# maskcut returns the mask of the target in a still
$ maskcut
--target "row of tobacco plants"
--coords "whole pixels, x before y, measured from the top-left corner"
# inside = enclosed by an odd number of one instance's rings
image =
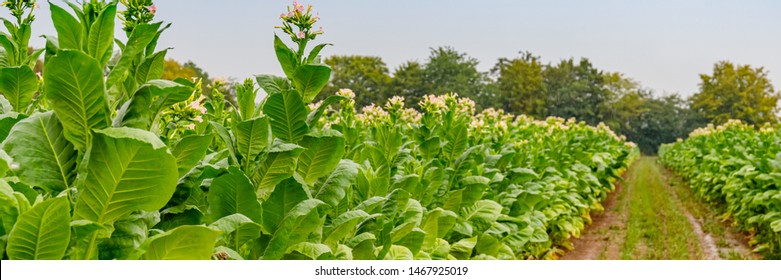
[[[660,148],[660,160],[667,166],[688,180],[690,186],[696,194],[705,200],[718,206],[723,210],[725,219],[729,219],[741,230],[745,231],[751,238],[750,244],[754,246],[755,250],[770,258],[776,259],[781,258],[781,130],[777,127],[764,127],[758,130],[739,121],[731,121],[723,125],[716,127],[712,125],[693,131],[687,140],[665,145]]]
[[[381,107],[355,108],[351,90],[320,94],[330,76],[330,68],[320,63],[319,52],[328,44],[310,44],[323,32],[312,27],[318,19],[311,10],[296,3],[280,16],[282,33],[293,42],[292,49],[275,35],[274,50],[286,77],[260,75],[236,87],[236,102],[230,102],[218,89],[204,95],[200,80],[160,80],[166,49],[159,49],[156,42],[168,25],[153,21],[155,9],[150,1],[122,0],[125,11],[117,12],[118,2],[87,1],[83,4],[50,5],[57,36],[46,36],[46,49],[27,52],[34,1],[5,1],[17,21],[5,20],[8,33],[0,36],[2,47],[0,138],[0,203],[0,254],[6,259],[522,259],[555,257],[588,222],[590,212],[597,209],[636,150],[604,126],[592,127],[576,121],[551,118],[542,122],[489,109],[476,115],[473,101],[455,95],[427,96],[418,110],[405,108],[403,98],[394,97]],[[115,40],[115,18],[120,17],[128,40]],[[44,57],[43,75],[39,78],[31,69],[40,54]],[[261,88],[267,95],[258,105],[255,101]]]

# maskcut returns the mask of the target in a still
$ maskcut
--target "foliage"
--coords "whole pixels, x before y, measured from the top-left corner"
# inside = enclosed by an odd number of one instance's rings
[[[736,120],[732,120],[720,126],[710,125],[693,131],[687,140],[661,146],[659,153],[661,161],[667,166],[688,180],[690,186],[698,196],[711,203],[723,206],[724,216],[732,221],[740,229],[747,232],[752,237],[750,244],[754,246],[755,251],[763,253],[766,257],[776,259],[781,257],[781,131],[778,126],[767,126],[757,130],[751,126]]]
[[[691,97],[692,108],[707,121],[716,124],[722,124],[731,119],[738,119],[752,125],[761,125],[765,123],[778,123],[778,101],[781,97],[781,93],[775,91],[767,76],[767,72],[761,67],[753,68],[749,65],[735,65],[727,60],[715,64],[712,75],[701,74],[700,91]]]
[[[498,96],[497,100],[500,107],[507,111],[536,117],[540,118],[545,116],[546,95],[542,72],[543,68],[539,58],[534,56],[530,53],[526,52],[519,58],[512,59],[500,58],[492,70],[492,73],[496,76],[496,80],[495,84]]]
[[[32,86],[14,86],[24,101],[1,99],[0,190],[0,233],[4,259],[520,259],[555,258],[584,227],[637,151],[604,125],[590,126],[583,122],[551,118],[541,121],[488,108],[477,115],[475,101],[452,94],[421,96],[418,110],[407,107],[401,96],[357,110],[354,92],[342,88],[333,95],[318,99],[331,74],[331,67],[320,63],[319,53],[327,44],[306,48],[322,31],[312,29],[318,19],[310,9],[295,2],[281,18],[292,45],[274,35],[274,50],[286,77],[259,75],[235,87],[235,99],[217,83],[209,94],[204,92],[205,79],[163,79],[166,50],[156,51],[158,39],[166,26],[149,18],[128,17],[143,8],[154,15],[152,2],[122,1],[128,10],[117,12],[117,2],[94,1],[69,6],[73,13],[52,4],[52,17],[59,36],[50,38],[45,55],[43,92],[27,104]],[[441,49],[428,65],[461,64],[458,78],[441,84],[451,86],[475,82],[474,62],[448,49]],[[104,63],[104,57],[114,52],[114,43],[105,44],[105,38],[113,38],[114,14],[125,14],[125,24],[134,19],[127,42],[118,42],[119,60]],[[254,102],[260,88],[268,94],[259,105]]]
[[[391,81],[387,67],[381,58],[368,56],[331,56],[325,60],[325,63],[334,69],[334,73],[324,91],[329,94],[334,93],[340,89],[345,88],[351,89],[356,94],[356,101],[358,106],[367,106],[371,104],[379,104],[387,98],[389,93],[388,91]]]

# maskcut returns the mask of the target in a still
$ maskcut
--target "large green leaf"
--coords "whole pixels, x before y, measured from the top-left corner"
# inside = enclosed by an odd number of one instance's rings
[[[309,103],[317,96],[330,79],[331,73],[330,67],[326,65],[302,65],[296,68],[293,81],[296,88],[303,96],[303,101]]]
[[[151,260],[207,260],[211,258],[217,239],[222,232],[205,226],[197,225],[184,225],[157,235],[148,239],[145,243],[145,251],[140,259]]]
[[[0,46],[3,46],[0,49],[0,63],[5,67],[14,66],[19,64],[17,60],[18,53],[18,46],[10,36],[0,31]]]
[[[305,136],[300,143],[304,150],[299,157],[297,168],[298,174],[302,176],[304,180],[308,185],[312,185],[316,180],[330,173],[338,164],[344,153],[344,139],[339,131],[331,130],[324,130],[311,133]]]
[[[276,185],[282,181],[293,176],[297,159],[303,149],[297,145],[275,142],[270,148],[265,160],[257,167],[252,179],[255,186],[258,199],[262,201],[274,190]]]
[[[181,177],[187,173],[191,169],[199,162],[203,159],[208,151],[209,146],[214,138],[212,134],[207,134],[205,135],[190,135],[183,137],[172,146],[171,153],[175,156],[178,170],[178,176]]]
[[[328,246],[324,244],[308,242],[302,242],[293,245],[289,247],[286,251],[285,259],[291,259],[295,260],[299,259],[314,260],[318,260],[331,259],[333,254],[332,249]]]
[[[176,159],[168,151],[167,147],[152,133],[132,128],[109,128],[96,131],[91,148],[87,153],[80,174],[85,176],[78,186],[79,193],[74,212],[74,219],[83,219],[105,224],[109,224],[137,210],[151,211],[160,209],[168,202],[175,190],[178,176],[177,175]]]
[[[4,179],[0,179],[0,232],[1,236],[7,235],[12,230],[17,219],[20,211],[19,203],[15,197],[14,191],[10,185]]]
[[[451,160],[454,160],[460,156],[462,152],[464,152],[467,147],[468,142],[467,126],[462,124],[463,125],[457,125],[456,127],[449,131],[446,138],[447,142],[443,148],[443,152],[446,157]]]
[[[0,68],[0,92],[9,102],[15,111],[20,112],[25,112],[32,100],[34,93],[38,91],[39,87],[36,75],[30,67],[26,66],[18,66],[20,67]]]
[[[159,79],[162,77],[164,70],[163,65],[164,67],[165,57],[167,53],[167,49],[156,53],[144,59],[144,60],[137,68],[135,75],[136,83],[139,84],[143,84],[149,81]]]
[[[102,240],[99,245],[99,259],[103,260],[118,259],[126,259],[139,247],[140,247],[147,238],[149,234],[149,230],[156,224],[160,222],[160,213],[157,211],[148,212],[138,211],[125,218],[118,221],[113,224],[113,229],[110,238]],[[87,237],[91,232],[86,233]],[[90,225],[91,228],[96,225]]]
[[[99,15],[95,20],[90,28],[87,43],[87,53],[91,56],[99,61],[102,68],[106,66],[113,52],[114,30],[114,25],[116,14],[116,3],[111,3],[102,10]]]
[[[214,179],[211,184],[208,195],[209,211],[212,222],[224,217],[233,214],[239,213],[249,218],[253,221],[259,223],[261,222],[261,206],[256,197],[253,185],[244,173],[236,167],[230,167],[228,173],[222,175]]]
[[[307,133],[309,129],[306,122],[307,115],[307,111],[306,107],[302,101],[301,97],[296,91],[286,91],[286,92],[270,95],[267,99],[262,111],[270,117],[270,123],[273,135],[289,143],[297,143]]]
[[[294,208],[287,212],[285,216],[274,233],[264,253],[263,259],[271,260],[280,259],[289,247],[305,240],[312,232],[322,228],[322,214],[320,209],[326,206],[324,203],[316,199],[307,199],[297,204]]]
[[[141,54],[155,37],[162,23],[162,22],[151,24],[140,24],[135,27],[129,37],[118,62],[112,69],[107,78],[106,83],[107,88],[114,94],[116,94],[114,88],[119,88],[121,85],[129,75],[133,62],[139,54]]]
[[[457,242],[450,247],[450,254],[460,260],[466,260],[470,258],[473,252],[473,250],[477,243],[477,236],[463,239]]]
[[[502,206],[496,202],[491,200],[481,200],[476,202],[475,202],[473,206],[462,209],[460,217],[453,230],[467,236],[472,236],[476,233],[490,228],[491,226],[501,214]]]
[[[283,91],[287,91],[291,89],[290,81],[286,78],[277,76],[269,75],[257,75],[256,78],[259,87],[265,91],[267,95],[282,93]]]
[[[323,242],[333,248],[335,248],[338,243],[349,235],[353,234],[358,223],[364,220],[368,217],[367,213],[361,210],[356,210],[343,213],[332,220],[332,224],[326,235],[326,237]]]
[[[28,116],[16,112],[11,112],[0,114],[0,143],[6,139],[14,125]]]
[[[139,87],[129,101],[125,102],[118,112],[112,124],[117,127],[124,126],[147,130],[151,128],[154,120],[161,110],[174,104],[185,100],[189,98],[193,91],[192,87],[172,81],[162,80],[151,80]]]
[[[86,31],[76,18],[74,17],[64,9],[56,5],[49,3],[53,24],[58,34],[57,38],[59,39],[58,44],[60,49],[82,50],[82,39]]]
[[[49,192],[57,193],[70,187],[75,177],[76,153],[72,144],[65,139],[62,125],[53,111],[43,113],[36,113],[14,126],[5,142],[1,146],[19,166],[15,172],[21,181],[31,186],[41,187]]]
[[[317,193],[316,198],[325,202],[335,209],[346,195],[346,191],[354,181],[358,173],[359,166],[355,163],[349,160],[341,160],[338,164],[334,171],[329,174]]]
[[[210,227],[222,231],[223,237],[221,243],[225,244],[236,250],[240,249],[242,245],[251,240],[258,238],[261,234],[261,228],[260,224],[254,222],[247,217],[241,214],[233,214],[221,218],[208,226]]]
[[[258,117],[238,123],[233,130],[236,137],[236,147],[244,159],[245,167],[250,167],[249,163],[253,163],[259,154],[268,146],[270,135],[268,119],[265,115],[261,117]]]
[[[294,75],[295,70],[299,63],[294,52],[282,42],[280,38],[275,34],[274,37],[274,47],[277,58],[284,72],[287,77],[292,79]]]
[[[105,97],[102,71],[96,60],[79,51],[61,50],[46,65],[44,71],[45,89],[46,97],[62,123],[65,130],[65,137],[74,144],[77,150],[84,152],[90,140],[91,130],[108,127],[110,115]]]
[[[49,199],[37,204],[31,209],[20,216],[9,236],[7,248],[7,253],[10,259],[15,260],[57,260],[62,259],[68,246],[70,235],[70,209],[67,197],[63,196],[58,198]]]
[[[392,245],[389,250],[387,254],[385,255],[384,260],[413,260],[414,256],[410,249],[406,247],[397,245]]]
[[[262,224],[265,231],[269,233],[274,233],[279,227],[282,221],[294,207],[303,201],[309,198],[309,196],[303,186],[292,178],[286,179],[288,180],[283,181],[276,187],[267,200],[263,201],[262,206]]]

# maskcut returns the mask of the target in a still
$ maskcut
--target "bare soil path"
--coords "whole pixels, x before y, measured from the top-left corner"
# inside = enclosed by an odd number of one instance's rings
[[[614,192],[610,194],[603,204],[606,211],[599,213],[592,213],[592,224],[588,225],[580,237],[572,239],[572,250],[564,254],[560,259],[571,260],[628,259],[755,259],[759,257],[752,253],[741,234],[735,232],[725,223],[719,219],[717,210],[697,199],[685,183],[658,163],[655,157],[642,157],[631,166]]]

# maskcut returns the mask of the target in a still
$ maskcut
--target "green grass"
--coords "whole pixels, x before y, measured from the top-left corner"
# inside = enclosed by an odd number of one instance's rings
[[[665,177],[655,159],[651,157],[641,157],[630,171],[626,185],[632,188],[629,192],[629,214],[626,237],[621,249],[620,255],[622,259],[696,259],[701,258],[702,254],[697,237],[683,210],[683,205],[675,199],[671,188],[666,183]]]
[[[715,241],[715,245],[719,248],[719,257],[723,259],[736,260],[753,259],[757,256],[743,253],[730,248],[734,247],[729,241],[728,235],[730,232],[729,228],[724,222],[720,221],[720,214],[724,211],[719,206],[713,205],[698,197],[690,187],[679,177],[667,170],[663,170],[663,174],[668,178],[668,182],[674,191],[678,199],[691,215],[701,222],[702,231],[706,234],[710,234]]]

